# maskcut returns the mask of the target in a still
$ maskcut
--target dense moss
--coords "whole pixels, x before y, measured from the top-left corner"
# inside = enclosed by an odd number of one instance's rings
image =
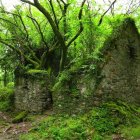
[[[24,121],[28,114],[28,112],[24,111],[22,112],[21,112],[11,121],[14,123],[18,123]]]
[[[79,115],[73,114],[70,116],[65,114],[58,115],[54,115],[46,118],[38,124],[27,134],[20,137],[21,140],[31,139],[38,140],[36,139],[61,140],[63,139],[68,140],[79,140],[77,139],[83,140],[88,139],[97,140],[97,139],[101,140],[105,140],[105,136],[108,135],[112,135],[113,133],[117,133],[121,132],[120,129],[122,125],[133,126],[138,123],[140,119],[140,115],[137,107],[135,106],[131,106],[126,103],[121,101],[116,101],[118,102],[110,102],[102,104],[100,107],[96,107],[94,108],[89,112],[82,115]]]
[[[31,69],[27,71],[27,74],[33,75],[36,74],[48,75],[48,71],[44,70]]]

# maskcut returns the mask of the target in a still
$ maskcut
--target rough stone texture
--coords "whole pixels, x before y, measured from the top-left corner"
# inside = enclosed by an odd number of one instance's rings
[[[101,66],[102,72],[101,70],[100,76],[102,79],[96,90],[96,95],[98,96],[99,94],[102,95],[102,99],[103,101],[106,97],[112,99],[112,98],[119,99],[132,103],[136,103],[140,104],[140,36],[134,23],[135,22],[130,19],[126,19],[123,23],[115,32],[112,36],[114,36],[106,43],[105,44],[103,52],[104,59],[104,63],[102,62]]]
[[[35,113],[41,113],[45,110],[50,107],[51,103],[51,96],[48,90],[48,80],[47,76],[42,75],[40,74],[36,77],[37,76],[25,75],[20,76],[18,73],[16,77],[15,94],[15,108],[21,110],[23,110]]]
[[[89,111],[92,107],[93,109],[93,92],[94,88],[93,84],[94,80],[93,79],[92,80],[90,75],[86,75],[80,72],[81,73],[73,73],[71,78],[67,81],[66,81],[64,85],[53,94],[53,110],[58,113],[62,112],[68,114],[72,115],[75,114],[82,114]]]

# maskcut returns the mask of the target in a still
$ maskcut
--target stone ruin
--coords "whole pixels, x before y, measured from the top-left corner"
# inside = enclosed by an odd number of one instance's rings
[[[15,80],[16,78],[15,85],[15,108],[18,110],[23,110],[34,113],[41,113],[51,107],[52,102],[52,98],[50,93],[48,89],[49,83],[48,77],[47,74],[40,73],[28,74],[26,73],[22,74],[18,71],[20,70],[16,70],[15,75]]]
[[[99,66],[101,70],[100,74],[101,80],[97,87],[95,92],[97,97],[98,96],[103,99],[102,100],[107,97],[107,99],[118,99],[126,101],[130,103],[135,103],[140,104],[140,36],[135,24],[133,20],[129,18],[128,18],[123,21],[123,22],[118,28],[114,30],[114,32],[108,40],[106,41],[102,51],[104,62],[101,62],[101,64],[99,64]]]
[[[71,110],[76,112],[76,108],[72,105],[75,103],[78,108],[78,112],[82,105],[86,110],[88,107],[88,101],[92,107],[96,100],[103,101],[110,99],[118,99],[126,101],[131,103],[135,103],[140,104],[140,36],[135,24],[133,20],[128,17],[120,26],[116,28],[110,38],[106,41],[102,50],[101,49],[103,60],[97,63],[99,70],[97,73],[96,77],[91,78],[85,82],[85,78],[86,74],[81,74],[74,76],[75,81],[74,85],[76,85],[80,92],[79,96],[77,96],[70,94],[54,94],[53,98],[54,102],[54,107],[56,104],[56,110],[59,110],[61,108],[65,110],[71,106]],[[17,75],[16,78],[15,101],[15,108],[25,110],[32,112],[42,112],[48,108],[52,104],[52,99],[51,95],[48,90],[48,80],[47,76],[39,74],[37,78],[31,75]],[[89,93],[90,91],[93,95],[88,98],[85,93]],[[66,101],[67,96],[70,98]],[[83,99],[82,103],[80,99]],[[63,97],[66,95],[66,98]],[[60,103],[64,103],[63,105]]]

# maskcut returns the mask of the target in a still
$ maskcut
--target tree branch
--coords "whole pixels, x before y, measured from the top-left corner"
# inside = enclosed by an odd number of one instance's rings
[[[52,0],[49,0],[49,1],[52,11],[54,18],[55,23],[57,27],[58,28],[59,28],[57,19],[55,11],[53,5]]]
[[[103,13],[99,21],[98,25],[99,27],[102,23],[104,17],[107,13],[112,7],[116,2],[118,0],[114,0],[107,10]]]
[[[39,24],[36,19],[32,17],[27,15],[27,17],[31,19],[34,24],[34,26],[38,25],[37,26],[36,28],[41,37],[41,38],[45,45],[45,48],[46,46],[48,51],[48,46],[47,42],[46,42],[43,34],[41,30],[41,28]]]
[[[8,44],[8,43],[4,41],[0,38],[0,43],[1,43],[7,46],[18,53],[19,55],[24,57],[27,61],[31,63],[37,67],[40,65],[35,61],[26,56],[21,50],[16,48],[10,44]]]
[[[63,36],[62,36],[61,32],[60,32],[55,24],[55,23],[52,18],[49,12],[49,11],[46,10],[38,1],[39,0],[34,0],[35,7],[45,16],[51,26],[52,29],[58,40],[61,45],[62,48],[65,48],[66,47]]]
[[[83,7],[86,1],[87,0],[83,0],[83,1],[81,5],[81,6],[78,17],[80,24],[80,28],[77,32],[75,36],[70,40],[66,46],[69,47],[79,36],[83,30],[83,24],[81,20],[82,20],[82,17]]]
[[[27,3],[33,6],[34,6],[34,3],[31,2],[27,0],[19,0],[22,2]]]
[[[36,56],[33,50],[32,50],[29,38],[29,34],[25,24],[21,15],[19,11],[17,9],[18,14],[16,14],[19,18],[23,27],[25,32],[26,32],[26,38],[29,46],[26,45],[26,47],[30,52],[35,60],[39,63],[40,63],[40,61]]]
[[[61,10],[62,13],[63,11],[63,9],[61,4],[59,0],[56,0]]]

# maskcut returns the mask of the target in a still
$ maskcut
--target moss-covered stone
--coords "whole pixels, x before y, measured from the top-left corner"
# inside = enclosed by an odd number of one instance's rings
[[[115,99],[121,99],[128,102],[140,104],[140,93],[139,95],[140,88],[139,84],[140,80],[139,78],[140,72],[139,74],[140,69],[140,65],[139,61],[140,57],[140,36],[137,28],[133,19],[129,18],[127,18],[120,24],[119,24],[117,28],[113,30],[113,32],[111,36],[104,44],[104,45],[100,51],[102,53],[102,57],[104,61],[97,63],[97,64],[101,71],[98,73],[97,80],[99,76],[100,77],[103,77],[101,81],[97,84],[95,95],[97,96],[102,93],[102,101]]]
[[[21,122],[25,120],[28,114],[28,112],[26,111],[22,111],[24,112],[20,112],[12,121],[13,123],[17,123]]]
[[[50,107],[52,102],[51,94],[49,91],[49,87],[50,81],[49,77],[47,73],[47,71],[41,70],[29,70],[29,71],[24,74],[26,75],[19,74],[15,76],[15,103],[14,101],[16,109],[21,110],[30,111],[28,112],[37,113],[42,113],[42,112]]]
[[[27,71],[26,74],[34,76],[32,75],[40,75],[38,74],[43,75],[48,75],[48,71],[44,70],[31,69]]]

